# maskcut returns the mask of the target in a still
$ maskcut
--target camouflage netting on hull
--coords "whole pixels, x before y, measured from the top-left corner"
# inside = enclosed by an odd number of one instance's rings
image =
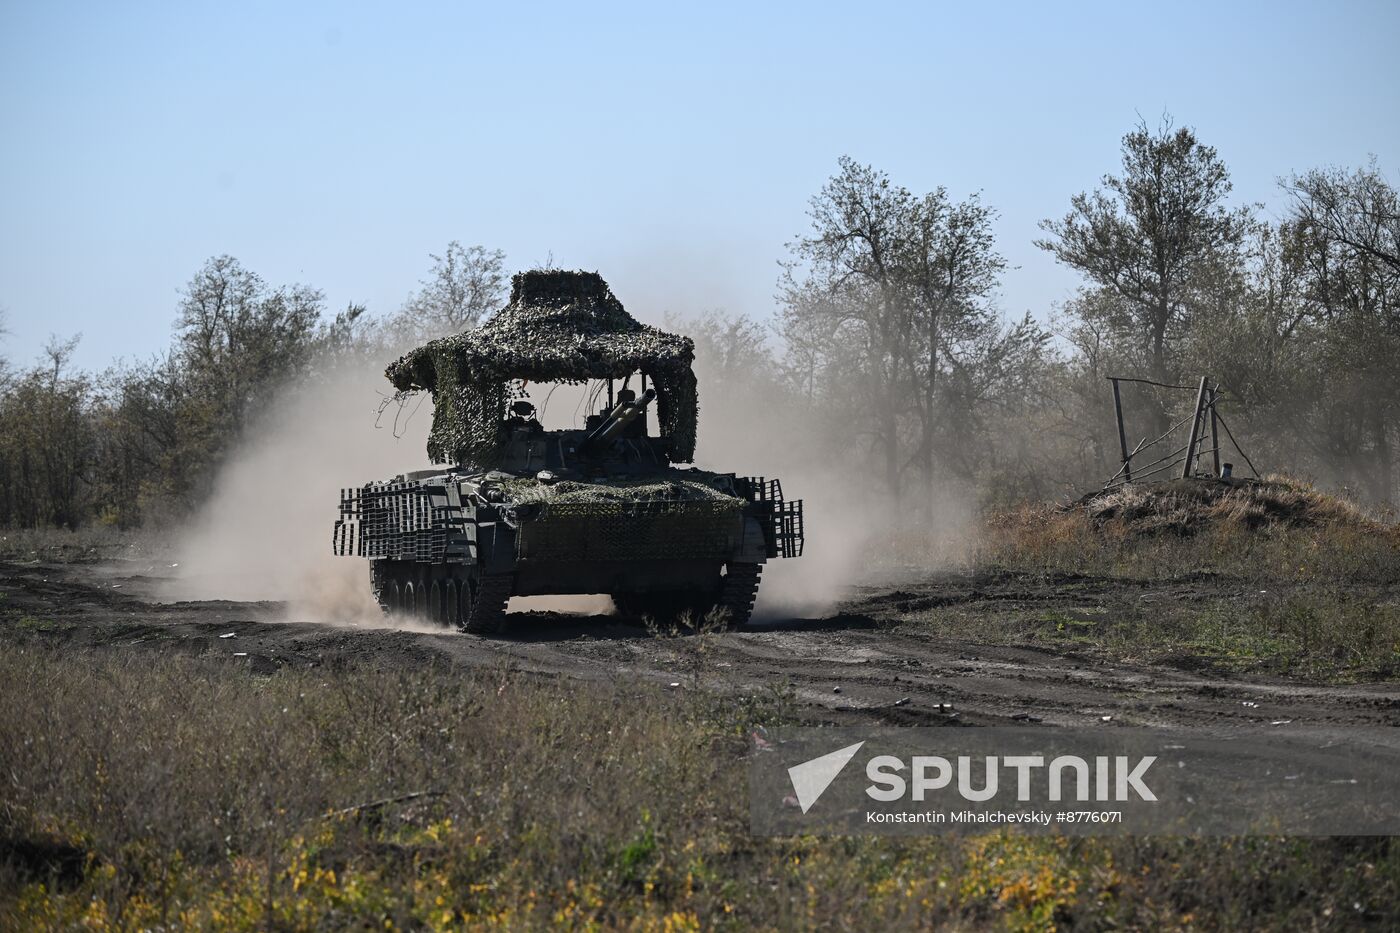
[[[546,485],[531,479],[518,479],[501,482],[502,490],[510,501],[517,504],[536,503],[551,506],[597,506],[606,512],[612,505],[682,503],[698,502],[713,503],[715,509],[739,511],[746,501],[730,495],[700,481],[689,479],[658,479],[650,477],[637,480],[613,479],[604,484],[568,481]]]
[[[623,378],[638,370],[656,386],[660,433],[672,440],[672,459],[681,463],[693,461],[698,409],[696,380],[692,370],[694,347],[691,339],[644,325],[629,315],[598,273],[537,270],[515,275],[509,303],[479,327],[417,348],[390,365],[385,374],[399,391],[429,390],[434,396],[434,417],[427,450],[434,462],[459,462],[489,466],[497,457],[504,441],[503,428],[511,384],[517,381],[582,383],[592,379]]]
[[[502,490],[524,518],[519,531],[519,557],[530,560],[629,560],[700,559],[718,561],[732,555],[742,542],[745,501],[716,489],[701,480],[677,477],[614,481],[601,484],[563,481],[548,486],[526,478],[501,482]]]

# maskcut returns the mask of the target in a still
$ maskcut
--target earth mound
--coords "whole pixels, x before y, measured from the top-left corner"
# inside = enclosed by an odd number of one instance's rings
[[[1078,512],[1100,526],[1115,525],[1140,534],[1172,533],[1191,534],[1211,527],[1233,526],[1254,530],[1270,527],[1306,527],[1343,526],[1380,529],[1386,527],[1350,501],[1320,491],[1309,484],[1278,475],[1257,479],[1200,477],[1148,483],[1129,483],[1091,493],[1069,506],[1066,512]]]

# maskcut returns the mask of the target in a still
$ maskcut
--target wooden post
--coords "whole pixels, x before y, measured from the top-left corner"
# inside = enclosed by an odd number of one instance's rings
[[[1210,410],[1210,442],[1213,449],[1213,475],[1219,479],[1221,472],[1220,449],[1217,426],[1216,405],[1219,393],[1218,385],[1212,389],[1209,406]]]
[[[1131,482],[1131,473],[1129,465],[1129,457],[1126,442],[1119,385],[1118,379],[1110,377],[1112,383],[1115,411],[1120,449],[1121,463],[1123,468],[1124,482]]]
[[[1197,443],[1200,438],[1201,416],[1206,397],[1207,387],[1207,377],[1203,376],[1200,381],[1193,419],[1183,467],[1182,478],[1187,479],[1191,477],[1196,453]]]

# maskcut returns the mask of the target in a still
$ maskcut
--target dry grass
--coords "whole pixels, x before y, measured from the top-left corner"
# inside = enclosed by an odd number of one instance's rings
[[[1086,497],[1071,506],[1029,505],[992,514],[959,559],[944,559],[937,565],[1023,591],[1019,602],[968,600],[891,621],[913,621],[993,644],[1029,644],[1122,660],[1333,681],[1390,681],[1400,676],[1400,525],[1299,481],[1274,476],[1260,482],[1177,481],[1129,486]],[[938,555],[933,543],[908,534],[894,542],[895,562],[909,566]]]
[[[744,731],[783,716],[782,707],[759,698],[720,702],[697,693],[549,682],[511,671],[469,674],[443,667],[393,673],[364,667],[255,675],[213,659],[122,660],[113,655],[67,656],[31,647],[0,652],[0,752],[6,786],[0,813],[0,926],[8,928],[234,929],[554,927],[627,929],[956,928],[1347,928],[1394,923],[1400,899],[1400,847],[1389,840],[1064,840],[990,836],[977,839],[762,839],[748,833]],[[346,811],[350,808],[421,791],[434,795]]]
[[[1152,664],[1198,670],[1336,683],[1400,681],[1400,606],[1371,596],[1323,590],[1288,594],[1254,591],[1244,594],[1201,594],[1179,599],[1084,599],[1009,608],[1000,600],[931,609],[912,615],[909,620],[980,643],[1042,647],[1053,651],[1136,664]]]
[[[791,720],[791,694],[780,684],[749,697],[717,698],[705,690],[710,641],[708,619],[687,639],[657,630],[688,674],[680,690],[542,679],[519,671],[382,670],[370,665],[253,674],[222,659],[59,653],[36,645],[18,623],[0,634],[0,929],[624,928],[633,929],[1053,929],[1394,929],[1400,922],[1400,845],[1393,840],[940,838],[757,838],[748,834],[746,736],[754,726]],[[1030,638],[1143,658],[1185,651],[1212,661],[1291,674],[1392,676],[1400,642],[1400,613],[1375,595],[1400,580],[1400,548],[1392,529],[1305,489],[1252,488],[1242,497],[1160,497],[1136,520],[1121,500],[1114,515],[1027,509],[999,516],[978,546],[978,567],[1069,578],[1077,571],[1150,579],[1260,580],[1249,602],[1203,601],[1160,607],[1141,619],[1121,613],[956,616],[973,610],[951,606],[940,621],[989,640]],[[81,558],[96,544],[72,541],[57,551]]]
[[[1231,484],[1203,479],[1128,486],[1082,500],[1069,509],[1035,504],[992,516],[976,549],[975,566],[1022,570],[1079,571],[1152,579],[1169,578],[1201,572],[1257,580],[1328,582],[1344,584],[1388,584],[1400,579],[1400,527],[1368,513],[1352,503],[1291,480],[1271,476],[1267,482]]]
[[[1274,474],[1262,480],[1191,479],[1123,485],[1085,498],[1075,505],[1098,525],[1117,524],[1127,531],[1139,534],[1173,533],[1186,535],[1206,528],[1237,527],[1252,530],[1279,527],[1350,527],[1376,531],[1384,527],[1376,518],[1352,502],[1318,490],[1309,484]]]

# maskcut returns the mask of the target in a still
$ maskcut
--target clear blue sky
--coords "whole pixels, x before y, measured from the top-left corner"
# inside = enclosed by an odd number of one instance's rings
[[[978,190],[1000,211],[999,245],[1012,264],[1001,294],[1005,311],[1043,316],[1077,281],[1032,245],[1038,219],[1063,213],[1070,197],[1116,167],[1119,139],[1141,115],[1153,123],[1166,110],[1218,148],[1232,169],[1238,198],[1280,205],[1275,178],[1323,164],[1358,165],[1374,152],[1392,179],[1400,173],[1400,2],[1009,4],[494,4],[82,3],[0,0],[0,300],[12,331],[0,350],[15,363],[32,360],[49,334],[85,333],[78,363],[99,368],[116,355],[146,356],[167,344],[179,289],[208,255],[230,252],[273,284],[303,282],[324,289],[333,310],[355,299],[382,313],[398,306],[448,239],[503,248],[515,269],[543,261],[600,270],[639,317],[716,308],[769,315],[782,246],[805,227],[804,206],[845,153],[874,164],[916,191],[944,185],[957,196]]]

